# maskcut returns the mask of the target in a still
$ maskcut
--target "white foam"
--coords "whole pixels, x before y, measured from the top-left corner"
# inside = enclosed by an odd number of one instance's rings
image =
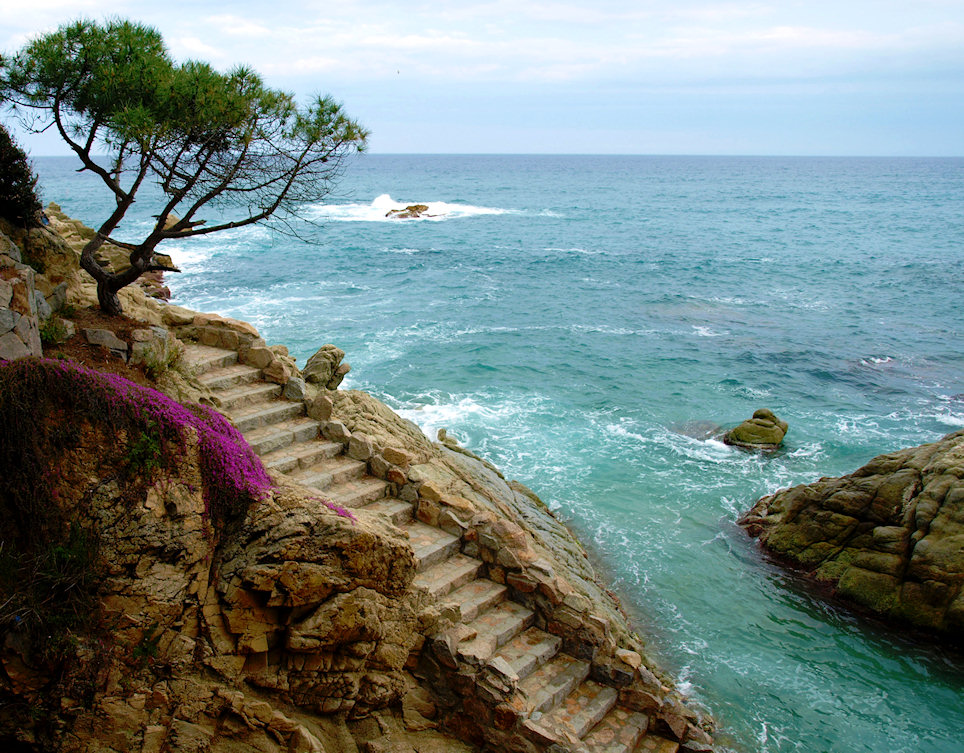
[[[871,357],[860,360],[860,364],[868,367],[893,363],[895,359],[889,356],[882,357]]]
[[[396,412],[404,418],[416,424],[428,437],[435,439],[438,429],[443,428],[447,429],[460,423],[464,423],[467,418],[479,419],[483,425],[498,419],[503,412],[479,403],[471,397],[465,397],[453,402],[427,402],[407,407],[397,408]]]
[[[956,427],[964,427],[964,413],[956,413],[948,410],[945,412],[938,412],[935,416],[936,420],[946,425]]]
[[[692,325],[696,335],[702,337],[720,337],[729,334],[728,332],[715,332],[705,326],[696,325]]]
[[[318,204],[310,210],[311,219],[332,222],[394,222],[439,221],[477,216],[511,214],[513,210],[437,201],[416,200],[404,202],[395,201],[388,193],[377,196],[370,204],[355,203],[343,204]],[[401,219],[387,215],[391,210],[402,210],[414,204],[422,204],[428,207],[427,211],[419,217]]]
[[[642,444],[650,443],[651,441],[639,433],[633,432],[618,424],[608,424],[605,428],[610,433],[616,436],[634,440]]]

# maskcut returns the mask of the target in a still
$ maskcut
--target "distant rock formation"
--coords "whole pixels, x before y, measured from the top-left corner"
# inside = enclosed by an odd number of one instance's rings
[[[406,219],[411,218],[430,217],[434,215],[427,215],[429,207],[424,204],[409,205],[403,209],[397,209],[389,210],[385,216],[397,219]]]
[[[811,484],[798,486],[760,499],[740,522],[769,551],[805,569],[817,579],[833,585],[838,596],[868,608],[882,616],[938,632],[957,644],[964,640],[964,431],[955,432],[934,443],[876,457],[855,473],[839,478],[825,478]]]
[[[776,450],[782,443],[788,428],[788,424],[777,417],[768,409],[760,409],[755,411],[752,417],[724,434],[723,439],[724,443],[746,449],[756,450],[768,452]]]

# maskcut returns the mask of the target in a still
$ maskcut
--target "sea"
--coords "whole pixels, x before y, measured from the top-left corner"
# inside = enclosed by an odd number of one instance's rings
[[[182,271],[168,276],[174,303],[249,321],[272,343],[285,343],[301,363],[324,343],[339,345],[353,369],[342,387],[370,391],[433,437],[440,428],[538,493],[585,542],[601,574],[619,595],[655,662],[716,720],[724,746],[739,753],[952,753],[964,751],[964,659],[961,654],[847,611],[770,561],[735,522],[760,497],[781,488],[852,472],[877,455],[935,440],[964,426],[964,158],[368,155],[349,162],[324,202],[304,208],[301,221],[228,231],[163,246]],[[43,197],[94,226],[112,209],[106,190],[66,158],[37,158]],[[769,408],[790,424],[784,447],[774,455],[749,454],[711,438],[715,427],[732,427],[759,408]],[[138,201],[120,237],[142,235],[158,205],[149,194]],[[391,219],[387,211],[418,203],[429,207],[419,219]]]

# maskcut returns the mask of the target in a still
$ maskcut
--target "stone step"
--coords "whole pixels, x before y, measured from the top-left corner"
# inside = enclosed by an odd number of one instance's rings
[[[616,706],[589,732],[582,742],[588,753],[634,753],[637,746],[646,733],[649,720],[646,715]]]
[[[261,402],[278,397],[282,394],[282,387],[276,384],[259,381],[240,385],[221,391],[217,396],[220,402],[220,410],[225,411],[235,410],[241,407]]]
[[[318,436],[320,424],[312,419],[305,417],[297,417],[269,426],[261,427],[243,433],[245,439],[252,448],[259,456],[291,445],[297,442],[303,442],[314,438]]]
[[[512,706],[520,713],[528,715],[538,712],[545,712],[555,707],[580,683],[588,676],[590,665],[566,654],[560,654],[537,669],[520,683],[518,691],[511,701]]]
[[[367,466],[365,462],[353,459],[343,455],[321,460],[308,468],[293,470],[290,476],[302,484],[320,490],[324,490],[353,481],[361,479],[365,474]]]
[[[412,504],[401,500],[389,497],[385,497],[364,506],[365,510],[385,516],[391,521],[393,525],[400,526],[413,520],[413,508]],[[417,577],[415,582],[418,583]]]
[[[385,496],[388,484],[383,480],[370,476],[355,480],[341,483],[326,490],[326,496],[334,503],[347,509],[363,507],[376,500]]]
[[[527,733],[535,733],[541,739],[548,739],[552,736],[565,740],[574,738],[581,739],[606,716],[615,705],[618,697],[618,691],[611,687],[588,680],[579,685],[574,691],[565,697],[559,705],[537,718],[533,715],[524,725]]]
[[[448,559],[435,565],[420,573],[415,579],[415,585],[427,591],[434,597],[439,598],[475,579],[482,564],[480,560],[460,554],[456,554]]]
[[[679,743],[654,735],[646,735],[639,743],[634,753],[679,753]]]
[[[260,427],[272,425],[304,414],[304,404],[300,402],[294,402],[283,400],[273,400],[247,405],[227,412],[228,417],[239,431],[246,432]]]
[[[198,376],[200,382],[215,392],[229,389],[238,385],[251,383],[259,380],[261,372],[257,368],[241,364],[235,364],[213,369]]]
[[[521,680],[525,679],[559,652],[563,641],[560,637],[548,633],[535,627],[532,627],[514,638],[498,651],[494,656],[503,659]]]
[[[478,615],[505,600],[507,592],[506,587],[484,578],[479,578],[468,583],[452,592],[445,597],[444,601],[448,603],[458,603],[461,613],[461,622],[466,623],[473,621]]]
[[[262,461],[266,469],[287,473],[300,468],[308,468],[324,459],[336,457],[344,451],[344,445],[339,442],[330,442],[321,438],[297,443],[267,453],[261,456]]]
[[[411,545],[416,555],[418,562],[418,571],[424,571],[433,565],[446,559],[458,552],[460,545],[460,539],[441,530],[417,521],[402,527],[408,533]]]
[[[468,623],[468,627],[476,633],[475,637],[460,644],[457,649],[460,659],[470,664],[481,665],[490,659],[496,651],[517,636],[535,620],[535,613],[524,606],[511,601],[504,601],[496,606],[485,611]]]
[[[195,375],[199,377],[203,374],[215,369],[223,368],[238,362],[238,355],[236,351],[216,348],[199,344],[186,344],[183,353],[183,360],[189,364]]]

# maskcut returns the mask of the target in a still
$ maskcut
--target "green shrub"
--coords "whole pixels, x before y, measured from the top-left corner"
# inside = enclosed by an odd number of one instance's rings
[[[14,141],[4,126],[0,124],[0,216],[18,227],[29,227],[38,225],[42,206],[36,194],[37,177],[33,174],[25,154]]]
[[[56,316],[51,316],[40,325],[39,334],[42,345],[50,345],[64,342],[67,338],[67,330],[61,318]]]
[[[183,358],[184,354],[184,345],[179,342],[173,343],[167,342],[165,343],[157,343],[146,352],[144,359],[144,371],[148,378],[155,382],[163,375],[172,369],[182,372],[187,369]]]

